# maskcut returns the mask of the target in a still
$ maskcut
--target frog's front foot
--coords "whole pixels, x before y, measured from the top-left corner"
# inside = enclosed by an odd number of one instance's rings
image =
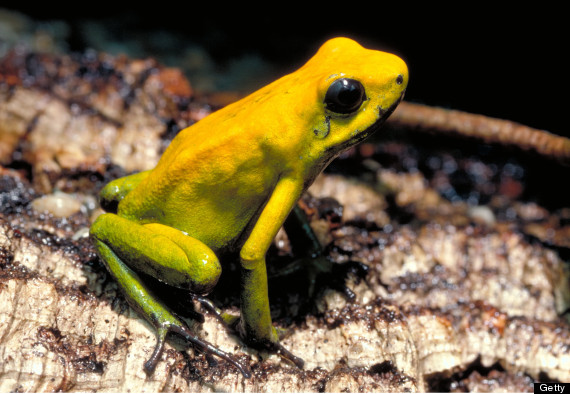
[[[330,259],[326,253],[313,257],[306,257],[293,262],[286,267],[280,272],[275,273],[272,278],[276,278],[281,276],[290,274],[296,271],[305,271],[305,279],[308,283],[307,290],[307,296],[308,305],[314,304],[316,298],[326,289],[331,289],[342,293],[348,301],[354,302],[356,298],[355,294],[347,284],[347,280],[352,276],[357,284],[362,280],[365,280],[370,268],[366,264],[356,261],[348,261],[344,263],[336,263]]]
[[[181,322],[175,321],[170,322],[164,322],[157,327],[157,343],[151,357],[145,362],[144,366],[145,372],[149,375],[153,373],[164,349],[167,333],[174,333],[179,335],[189,342],[200,351],[209,354],[215,355],[227,361],[235,366],[241,372],[244,377],[248,378],[252,377],[250,371],[232,356],[206,341],[201,339],[197,336],[185,325]]]
[[[238,323],[238,331],[246,343],[257,349],[270,351],[270,353],[274,353],[280,356],[286,360],[294,364],[298,369],[303,369],[305,362],[302,358],[296,356],[284,347],[279,341],[279,339],[263,339],[261,340],[253,338],[246,338],[244,334],[241,334],[239,327],[242,325]],[[273,331],[277,338],[287,334],[286,330],[279,329],[274,328]]]
[[[357,283],[366,278],[370,268],[365,264],[360,262],[352,260],[342,264],[334,263],[330,266],[330,271],[321,273],[316,279],[316,288],[322,288],[326,287],[341,292],[349,301],[354,302],[356,298],[355,293],[348,287],[346,282],[350,275],[355,277]]]
[[[212,314],[222,323],[231,330],[235,332],[248,344],[255,348],[266,350],[279,355],[291,362],[299,368],[302,369],[304,365],[304,360],[294,355],[278,342],[267,340],[247,340],[244,330],[240,329],[241,325],[240,322],[241,320],[239,316],[220,311],[208,298],[200,296],[195,296],[194,299],[198,301],[202,306],[204,308]],[[277,338],[281,339],[287,335],[288,335],[289,331],[278,327],[273,329]]]
[[[271,353],[275,353],[293,364],[300,369],[303,369],[304,365],[304,360],[301,358],[296,356],[284,347],[279,341],[279,339],[288,334],[288,331],[283,329],[273,327],[273,338],[269,339],[260,339],[249,337],[245,334],[245,330],[242,329],[243,325],[240,319],[236,319],[233,326],[245,343],[246,343],[252,347],[261,350],[265,350]]]
[[[277,354],[284,358],[292,363],[300,369],[303,369],[304,365],[304,360],[296,356],[289,351],[282,345],[278,342],[276,343],[272,343],[268,344],[267,348],[268,350]]]

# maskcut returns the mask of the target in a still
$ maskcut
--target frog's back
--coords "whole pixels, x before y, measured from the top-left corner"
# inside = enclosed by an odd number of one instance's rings
[[[141,223],[157,222],[179,229],[200,240],[215,250],[234,242],[257,214],[260,207],[264,205],[278,179],[278,173],[268,151],[259,145],[260,140],[243,138],[243,132],[239,128],[225,129],[214,126],[216,116],[211,119],[207,118],[184,130],[177,136],[163,155],[158,165],[119,205],[119,215]]]
[[[231,243],[247,230],[265,205],[279,180],[286,177],[304,188],[308,186],[326,165],[340,152],[365,137],[401,97],[407,81],[405,63],[395,56],[365,49],[351,40],[341,38],[328,41],[311,60],[297,71],[279,79],[254,93],[208,116],[180,133],[165,152],[157,166],[119,205],[118,214],[140,223],[159,222],[186,232],[215,249]],[[356,112],[335,114],[324,104],[331,83],[342,78],[367,86],[365,98]]]

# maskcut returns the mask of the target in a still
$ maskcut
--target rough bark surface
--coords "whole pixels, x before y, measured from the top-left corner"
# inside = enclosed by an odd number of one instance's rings
[[[362,391],[531,391],[534,380],[570,381],[570,326],[564,316],[570,305],[570,282],[564,258],[568,258],[568,208],[535,192],[534,160],[512,159],[498,148],[462,147],[459,154],[448,145],[414,136],[416,144],[394,140],[362,145],[332,165],[334,171],[318,178],[304,202],[315,230],[335,262],[363,261],[370,269],[364,281],[351,277],[348,283],[357,297],[350,303],[340,292],[322,287],[310,298],[301,272],[270,280],[274,322],[290,331],[282,343],[307,363],[302,371],[276,356],[249,348],[208,313],[204,324],[188,323],[202,336],[250,366],[254,376],[248,381],[229,364],[188,349],[180,340],[171,340],[153,376],[146,376],[142,367],[155,345],[155,332],[130,309],[98,259],[86,234],[93,216],[97,214],[96,191],[111,178],[152,167],[175,132],[210,112],[178,71],[164,68],[151,60],[139,61],[92,54],[64,57],[14,53],[0,62],[0,391],[135,391],[353,392]],[[235,262],[230,259],[212,299],[224,310],[237,311],[238,300]],[[281,234],[269,256],[270,267],[282,267],[293,260],[286,237]],[[541,163],[559,179],[567,174],[559,165]]]

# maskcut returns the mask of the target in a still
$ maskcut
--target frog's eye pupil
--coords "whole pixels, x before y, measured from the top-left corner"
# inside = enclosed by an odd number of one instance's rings
[[[333,112],[341,114],[349,114],[355,112],[360,106],[365,99],[365,91],[363,86],[359,81],[348,78],[342,78],[334,81],[329,87],[325,96],[324,102],[327,109]]]

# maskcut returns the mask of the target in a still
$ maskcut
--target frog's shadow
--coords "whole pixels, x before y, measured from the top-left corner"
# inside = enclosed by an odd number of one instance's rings
[[[321,286],[313,295],[309,295],[309,282],[305,270],[300,269],[290,273],[275,273],[296,259],[292,256],[280,256],[276,249],[271,247],[267,255],[269,298],[272,317],[275,323],[286,326],[303,321],[307,315],[315,313],[315,296],[321,294]],[[239,311],[240,303],[240,276],[239,257],[235,254],[219,256],[223,266],[222,274],[216,286],[205,298],[211,301],[219,310],[226,311],[230,310]],[[204,308],[196,309],[195,295],[186,290],[170,286],[144,274],[139,274],[144,282],[154,294],[160,294],[160,299],[177,315],[200,322],[199,315],[210,313]]]

